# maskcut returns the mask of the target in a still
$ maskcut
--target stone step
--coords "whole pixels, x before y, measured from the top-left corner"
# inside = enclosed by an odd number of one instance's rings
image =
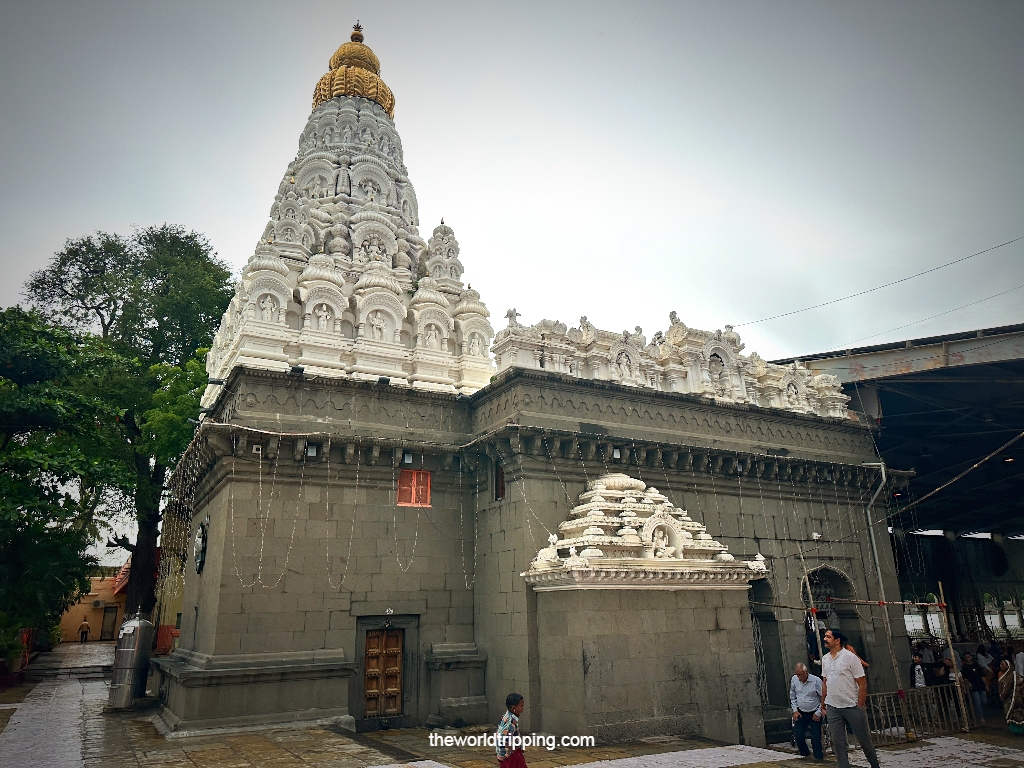
[[[764,727],[766,742],[768,744],[790,743],[792,740],[792,719],[788,717],[786,718],[773,718],[764,720]]]
[[[33,682],[38,682],[42,680],[66,677],[89,679],[96,679],[112,672],[112,664],[108,665],[94,665],[78,667],[41,667],[35,668],[30,665],[25,671],[25,680]]]

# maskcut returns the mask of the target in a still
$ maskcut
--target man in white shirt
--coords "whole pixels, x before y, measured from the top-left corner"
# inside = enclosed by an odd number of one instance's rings
[[[846,730],[847,724],[856,737],[871,767],[880,768],[876,753],[870,738],[868,722],[864,709],[867,693],[867,684],[862,664],[856,655],[845,649],[849,639],[839,630],[827,630],[824,636],[824,642],[829,652],[822,658],[823,676],[823,696],[822,713],[827,714],[833,746],[839,768],[850,768]]]
[[[793,712],[793,727],[795,739],[800,755],[804,757],[810,756],[806,744],[807,733],[809,730],[813,753],[816,760],[824,760],[821,737],[821,717],[820,710],[822,699],[822,682],[820,678],[810,674],[805,664],[797,663],[790,685],[790,699]]]
[[[1024,676],[1024,651],[1018,650],[1013,657],[1013,663],[1018,676]]]

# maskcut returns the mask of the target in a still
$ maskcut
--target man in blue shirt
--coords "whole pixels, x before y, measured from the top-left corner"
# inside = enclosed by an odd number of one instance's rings
[[[805,757],[810,756],[806,744],[807,733],[809,730],[814,757],[819,761],[824,759],[822,747],[820,710],[822,702],[822,682],[820,678],[810,674],[805,664],[797,663],[790,685],[790,699],[793,712],[793,727],[796,743],[801,756]]]

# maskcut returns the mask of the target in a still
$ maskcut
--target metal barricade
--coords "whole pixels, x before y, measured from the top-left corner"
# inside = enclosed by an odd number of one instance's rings
[[[974,714],[971,708],[969,692],[958,692],[955,683],[906,690],[902,701],[897,693],[883,693],[871,694],[867,697],[866,710],[872,741],[876,744],[894,744],[935,736],[955,734],[975,727]]]

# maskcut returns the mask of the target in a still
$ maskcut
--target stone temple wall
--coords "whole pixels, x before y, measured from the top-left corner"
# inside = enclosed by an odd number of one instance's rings
[[[701,736],[727,742],[763,745],[764,735],[746,590],[678,591],[579,590],[541,593],[537,599],[540,688],[544,732],[590,734],[609,742],[668,733]]]
[[[468,398],[361,382],[317,379],[235,369],[197,438],[191,533],[207,525],[207,556],[201,575],[187,558],[180,648],[159,663],[164,720],[177,729],[333,717],[360,727],[379,727],[362,713],[365,631],[388,626],[405,628],[402,716],[388,725],[497,721],[507,693],[516,689],[528,698],[524,728],[600,733],[605,740],[658,730],[757,743],[762,736],[751,607],[758,620],[773,703],[785,697],[777,671],[806,658],[802,612],[774,606],[801,606],[800,547],[811,572],[825,566],[834,595],[872,599],[877,595],[862,507],[877,479],[860,465],[871,458],[869,433],[859,424],[743,406],[724,407],[701,399],[518,370],[503,372],[491,386]],[[593,479],[607,472],[621,472],[656,487],[741,561],[763,555],[769,573],[749,591],[535,591],[522,575]],[[835,616],[868,661],[872,690],[895,689],[881,622],[846,608]],[[396,507],[396,476],[403,466],[432,472],[431,507]],[[711,648],[706,670],[726,669],[724,699],[708,685],[683,684],[704,675],[678,647]],[[560,692],[571,682],[582,697],[579,710],[566,707]],[[658,671],[640,681],[622,683],[650,664]],[[504,498],[496,499],[498,466],[504,472]],[[892,555],[882,547],[883,571],[892,570]],[[623,627],[640,628],[623,648]]]

